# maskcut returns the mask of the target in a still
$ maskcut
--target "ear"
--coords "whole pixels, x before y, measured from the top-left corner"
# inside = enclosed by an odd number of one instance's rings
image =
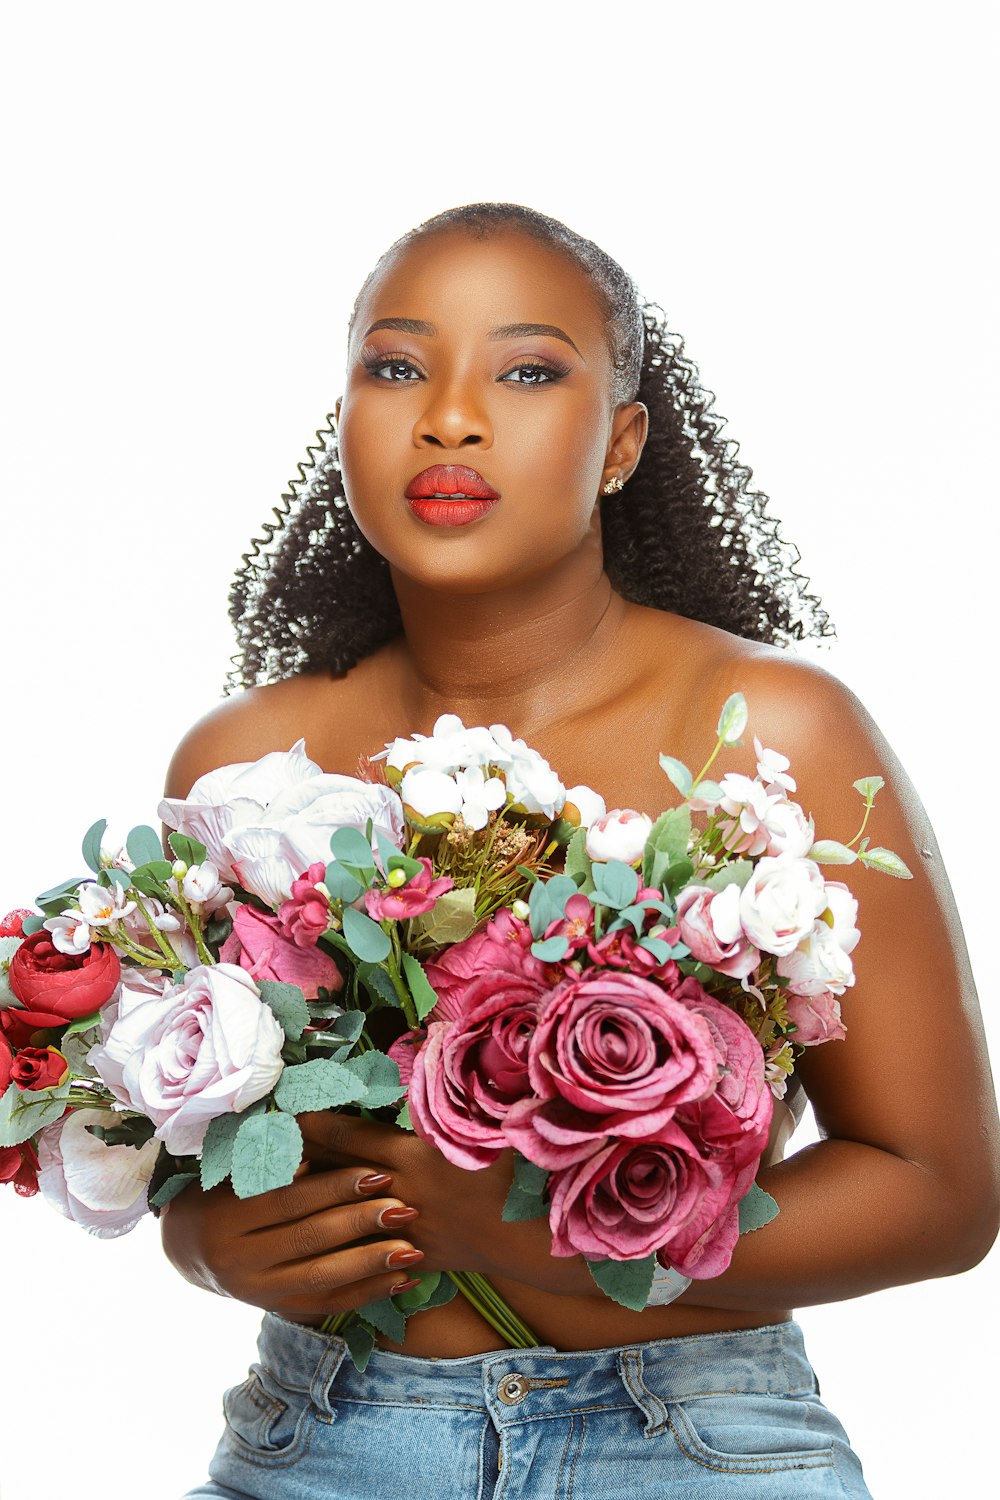
[[[607,482],[616,478],[625,484],[638,464],[648,431],[648,410],[640,401],[619,405],[613,415],[611,433],[601,480],[602,488]]]

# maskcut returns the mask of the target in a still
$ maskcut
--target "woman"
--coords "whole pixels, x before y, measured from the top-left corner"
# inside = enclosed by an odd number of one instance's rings
[[[728,1272],[636,1314],[598,1295],[583,1263],[551,1258],[544,1223],[503,1224],[509,1162],[472,1175],[451,1167],[429,1145],[392,1129],[335,1115],[304,1117],[312,1165],[290,1188],[240,1203],[226,1189],[181,1195],[162,1220],[166,1252],[189,1280],[267,1309],[260,1367],[227,1397],[228,1426],[201,1496],[369,1496],[598,1494],[819,1496],[869,1493],[839,1423],[822,1406],[789,1309],[970,1268],[987,1252],[997,1230],[996,1115],[961,931],[930,827],[894,756],[859,703],[834,679],[777,647],[829,625],[724,441],[693,370],[612,260],[553,220],[513,205],[477,205],[438,215],[389,250],[362,288],[352,317],[346,387],[336,407],[336,436],[283,530],[269,526],[270,553],[250,557],[233,593],[245,682],[281,678],[228,700],[184,738],[168,771],[167,796],[184,796],[203,771],[305,741],[325,770],[351,770],[361,756],[452,711],[469,723],[505,722],[546,756],[567,784],[590,783],[613,805],[655,809],[665,802],[658,750],[698,764],[726,696],[744,691],[754,734],[791,757],[800,801],[826,835],[850,838],[857,823],[856,775],[883,774],[877,838],[898,852],[916,876],[911,884],[842,872],[862,904],[856,987],[843,999],[847,1040],[807,1052],[796,1070],[825,1138],[782,1161],[801,1093],[780,1111],[759,1180],[781,1205],[777,1220],[740,1240]],[[343,1357],[344,1345],[315,1331],[326,1316],[398,1291],[415,1267],[485,1272],[547,1347],[510,1352],[462,1299],[411,1320],[402,1354],[384,1340],[362,1376]],[[726,766],[754,774],[746,746]]]

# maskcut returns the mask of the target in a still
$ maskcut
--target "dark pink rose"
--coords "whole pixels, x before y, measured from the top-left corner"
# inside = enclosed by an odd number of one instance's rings
[[[412,1077],[417,1051],[423,1046],[426,1036],[426,1030],[422,1028],[418,1031],[406,1031],[387,1048],[387,1055],[396,1062],[400,1073],[400,1081],[404,1088],[408,1088]]]
[[[282,933],[302,949],[312,948],[328,928],[330,916],[328,899],[316,889],[317,885],[323,881],[325,876],[325,867],[320,861],[310,865],[307,871],[292,883],[290,898],[279,907],[278,914]]]
[[[707,888],[688,887],[680,892],[677,902],[677,918],[681,939],[691,950],[693,957],[723,974],[738,978],[747,977],[760,964],[760,953],[743,931],[739,914],[739,887],[734,884],[720,893]]]
[[[797,1028],[790,1038],[796,1043],[804,1046],[817,1045],[824,1042],[844,1039],[847,1033],[842,1021],[839,1000],[831,991],[825,991],[819,994],[810,996],[791,994],[787,996],[787,1017]]]
[[[418,1134],[433,1142],[451,1163],[472,1171],[490,1165],[508,1145],[502,1126],[510,1108],[531,1091],[528,1075],[528,1050],[546,988],[538,980],[494,970],[469,983],[463,993],[463,1014],[455,1021],[435,1021],[429,1025],[425,1044],[416,1052],[409,1088],[410,1118]]]
[[[768,1138],[773,1110],[773,1096],[765,1077],[765,1062],[760,1043],[744,1020],[728,1006],[703,993],[690,1002],[690,1008],[704,1019],[710,1028],[718,1057],[723,1071],[716,1090],[708,1097],[685,1108],[685,1117],[692,1112],[700,1113],[703,1122],[698,1132],[709,1147],[715,1149],[732,1147],[742,1163],[752,1155],[760,1155]]]
[[[300,986],[307,998],[315,998],[320,987],[334,992],[343,986],[342,976],[332,958],[318,947],[303,948],[284,934],[278,915],[241,904],[236,910],[233,931],[220,951],[220,962],[237,963],[255,979],[285,982]]]
[[[708,1024],[684,1002],[703,992],[693,979],[684,980],[672,994],[662,987],[628,972],[600,968],[566,980],[551,992],[540,1017],[530,1050],[529,1073],[534,1093],[543,1100],[558,1097],[593,1118],[593,1135],[651,1136],[670,1119],[679,1105],[704,1096],[715,1088],[719,1072],[718,1056]]]
[[[676,1121],[669,1121],[652,1140],[605,1141],[587,1159],[550,1175],[552,1251],[555,1256],[583,1255],[591,1259],[608,1257],[619,1260],[640,1258],[669,1245],[671,1264],[683,1274],[691,1274],[683,1255],[686,1239],[710,1232],[720,1214],[727,1212],[733,1180],[723,1164],[703,1158],[697,1144]]]
[[[469,982],[491,971],[503,975],[510,974],[541,981],[546,978],[546,967],[529,953],[532,940],[530,927],[506,910],[501,910],[489,923],[466,939],[447,948],[425,966],[426,974],[438,997],[433,1013],[434,1019],[451,1020],[463,1014],[465,1007],[463,997]]]
[[[433,880],[433,867],[430,858],[422,857],[418,860],[422,868],[420,872],[410,877],[403,885],[382,890],[369,890],[365,896],[365,905],[369,916],[375,921],[392,920],[402,920],[419,916],[431,911],[439,898],[454,887],[454,881],[446,876]]]
[[[38,1191],[38,1160],[34,1147],[29,1140],[17,1146],[9,1147],[0,1147],[0,1184],[9,1183],[13,1185],[16,1192],[22,1196],[34,1196]]]

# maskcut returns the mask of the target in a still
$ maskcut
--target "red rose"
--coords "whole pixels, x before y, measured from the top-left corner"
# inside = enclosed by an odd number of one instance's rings
[[[15,909],[6,914],[0,922],[0,937],[16,937],[21,938],[23,934],[23,923],[25,919],[36,914],[28,909]]]
[[[66,1059],[55,1047],[46,1048],[28,1047],[21,1049],[13,1059],[10,1076],[21,1090],[33,1091],[58,1086],[67,1078],[69,1069]],[[0,1073],[2,1073],[2,1060],[0,1060]]]
[[[15,1045],[28,1040],[34,1031],[60,1027],[96,1011],[112,996],[119,982],[121,965],[117,955],[108,943],[94,943],[85,954],[67,955],[55,949],[49,932],[43,929],[24,940],[10,960],[8,979],[14,995],[25,1008],[0,1011],[0,1024]]]
[[[10,1045],[5,1036],[0,1031],[0,1098],[5,1093],[11,1080],[13,1060],[13,1053]]]
[[[38,1192],[38,1159],[30,1140],[18,1146],[8,1147],[0,1147],[0,1183],[12,1183],[16,1192],[23,1196],[32,1196]]]

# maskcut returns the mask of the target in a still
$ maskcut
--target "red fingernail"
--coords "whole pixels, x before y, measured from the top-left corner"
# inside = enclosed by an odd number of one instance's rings
[[[399,1250],[392,1251],[387,1257],[385,1263],[388,1268],[406,1267],[415,1265],[424,1259],[424,1253],[416,1249]]]
[[[360,1192],[372,1192],[390,1185],[392,1181],[391,1173],[380,1172],[367,1174],[359,1178],[356,1183],[356,1189]]]
[[[399,1282],[392,1286],[390,1293],[392,1296],[403,1293],[420,1285],[419,1279],[408,1279]]]
[[[409,1222],[418,1216],[418,1211],[411,1207],[391,1207],[382,1211],[378,1216],[378,1223],[384,1227],[397,1227]]]

